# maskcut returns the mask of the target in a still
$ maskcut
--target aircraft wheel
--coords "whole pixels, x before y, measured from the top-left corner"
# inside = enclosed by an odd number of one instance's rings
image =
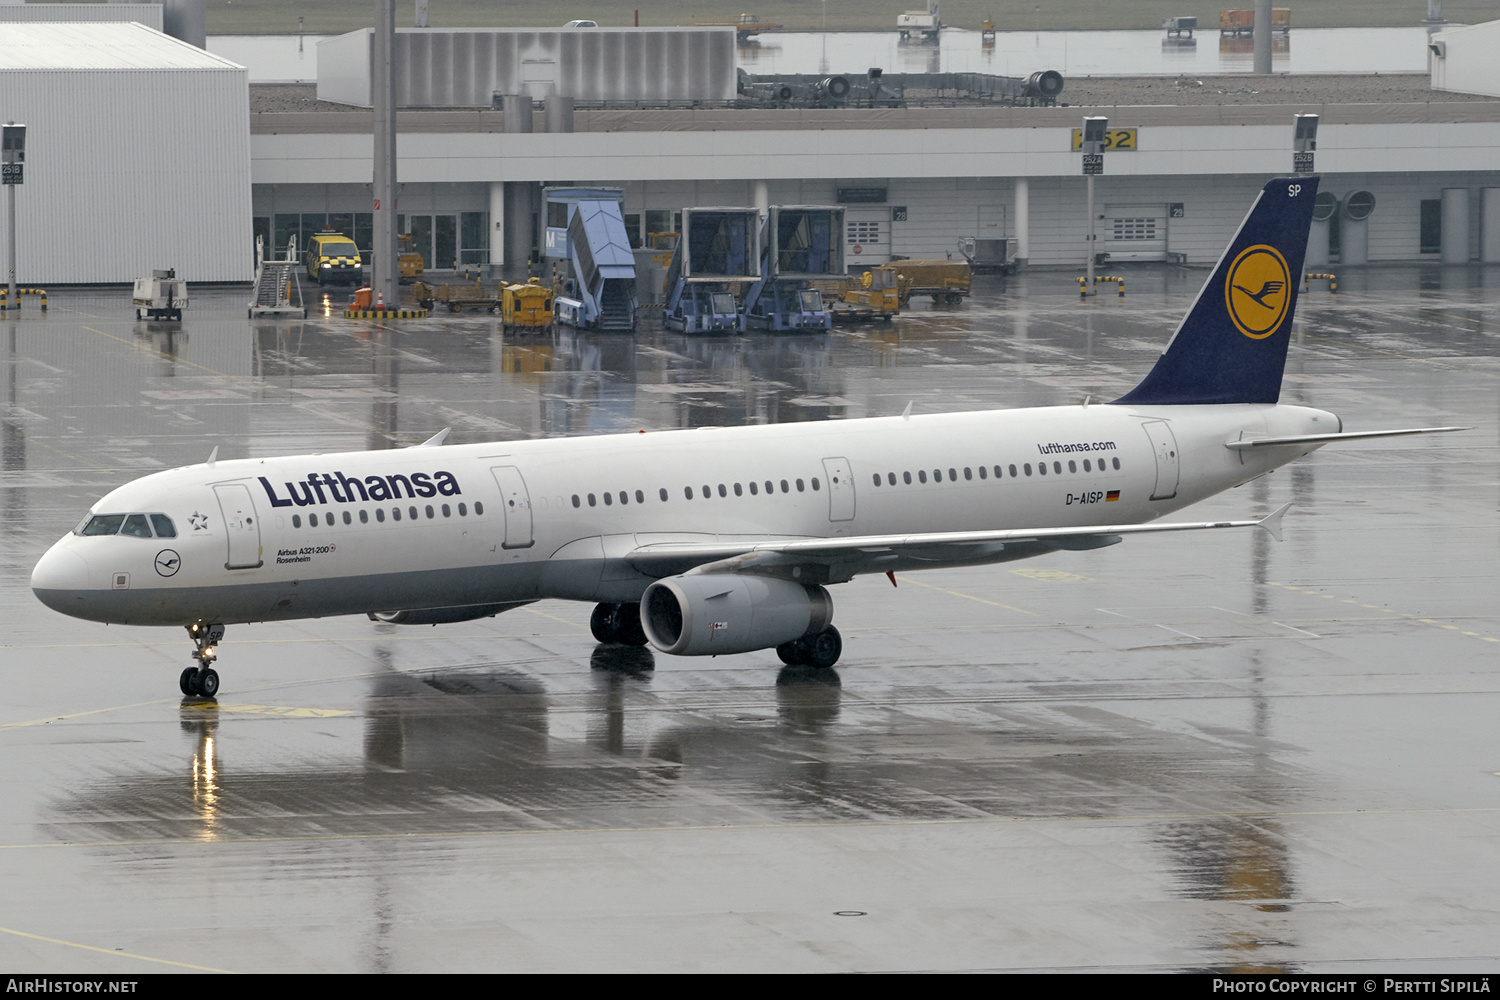
[[[199,674],[195,682],[196,693],[208,698],[214,698],[219,688],[219,676],[213,668],[204,668]]]
[[[628,603],[616,606],[614,626],[616,637],[615,641],[627,646],[642,647],[647,645],[648,641],[640,617],[640,605],[636,603]]]
[[[799,640],[792,641],[776,646],[776,653],[783,663],[789,666],[794,666],[802,664],[801,647],[803,643]]]
[[[837,663],[842,651],[842,642],[841,635],[835,627],[830,625],[819,633],[805,640],[807,655],[806,664],[821,668],[831,668]]]
[[[184,696],[194,696],[197,692],[196,686],[198,671],[198,667],[189,667],[184,670],[180,676],[180,690]]]
[[[613,643],[617,641],[617,628],[616,605],[602,603],[597,605],[591,615],[590,624],[590,630],[596,640],[602,643]]]

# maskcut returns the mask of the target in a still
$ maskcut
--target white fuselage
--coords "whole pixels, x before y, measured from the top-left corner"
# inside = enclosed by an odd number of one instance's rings
[[[653,578],[634,570],[625,555],[650,543],[811,538],[1146,522],[1259,476],[1318,447],[1314,444],[1231,451],[1225,443],[1249,437],[1337,432],[1339,418],[1320,410],[1277,404],[1129,407],[1105,404],[540,440],[217,462],[152,474],[114,490],[95,505],[92,514],[166,514],[177,536],[66,535],[37,563],[32,587],[48,606],[77,617],[126,624],[230,623],[560,598],[604,602],[636,602]],[[933,559],[924,565],[1017,558],[1034,550],[987,558]]]

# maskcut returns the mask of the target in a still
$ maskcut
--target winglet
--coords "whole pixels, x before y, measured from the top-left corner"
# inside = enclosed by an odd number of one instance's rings
[[[217,444],[212,450],[210,455],[205,464],[210,468],[215,467],[218,450]]]
[[[1281,525],[1282,520],[1287,511],[1292,507],[1292,503],[1288,503],[1255,523],[1257,526],[1264,529],[1269,533],[1279,542],[1283,540]]]
[[[435,447],[442,444],[451,431],[451,427],[446,427],[439,432],[415,447]]]

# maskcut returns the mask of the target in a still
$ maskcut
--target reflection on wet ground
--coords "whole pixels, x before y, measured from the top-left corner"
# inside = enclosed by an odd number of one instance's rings
[[[219,662],[226,689],[216,705],[176,696],[174,679],[190,648],[174,630],[109,628],[61,619],[32,599],[25,584],[33,560],[104,491],[144,471],[220,457],[413,445],[448,425],[456,441],[796,420],[1113,398],[1147,370],[1205,273],[1147,266],[1129,274],[1130,296],[1080,303],[1065,272],[982,279],[969,303],[815,337],[688,339],[647,326],[636,339],[571,332],[506,336],[488,316],[385,327],[333,319],[250,324],[239,289],[198,289],[182,324],[136,323],[120,290],[54,292],[50,313],[7,320],[0,468],[0,595],[7,623],[0,742],[7,780],[0,820],[0,956],[11,967],[134,972],[189,967],[247,970],[1132,968],[1229,970],[1494,969],[1493,842],[1500,813],[1500,762],[1493,745],[1500,538],[1494,530],[1500,431],[1500,283],[1492,269],[1429,267],[1340,273],[1340,292],[1304,295],[1283,398],[1338,410],[1349,429],[1461,422],[1477,429],[1435,441],[1402,439],[1327,451],[1194,509],[1205,518],[1295,505],[1285,539],[1153,540],[1019,564],[854,581],[836,593],[846,655],[835,673],[781,667],[772,652],[697,660],[593,642],[584,607],[544,601],[488,620],[427,628],[342,619],[230,628]]]

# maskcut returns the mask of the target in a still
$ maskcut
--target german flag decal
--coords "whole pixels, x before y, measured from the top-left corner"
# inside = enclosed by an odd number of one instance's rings
[[[1118,501],[1120,496],[1120,490],[1111,490],[1106,493],[1105,501],[1108,502]]]

